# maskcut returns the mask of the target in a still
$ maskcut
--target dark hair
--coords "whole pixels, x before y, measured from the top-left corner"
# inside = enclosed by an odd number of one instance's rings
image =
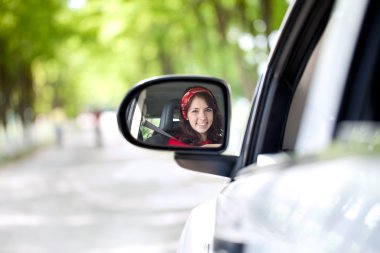
[[[222,123],[222,116],[219,110],[215,97],[210,93],[204,92],[200,92],[193,95],[186,105],[184,109],[186,113],[192,103],[192,102],[195,97],[203,98],[206,102],[209,107],[213,109],[213,121],[211,126],[207,132],[207,139],[213,143],[217,144],[221,143],[223,134]],[[192,128],[188,120],[185,120],[181,112],[180,114],[180,119],[181,135],[179,136],[179,140],[184,143],[194,146],[200,146],[201,142],[201,135]],[[188,88],[184,93],[185,93],[192,88]]]

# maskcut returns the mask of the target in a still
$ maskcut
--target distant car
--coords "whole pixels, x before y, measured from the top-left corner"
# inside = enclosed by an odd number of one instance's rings
[[[373,0],[300,0],[293,1],[283,22],[278,41],[271,53],[266,70],[257,85],[240,155],[234,156],[223,153],[228,146],[230,127],[230,96],[228,83],[217,78],[193,76],[164,76],[143,81],[128,93],[121,105],[118,114],[119,128],[127,140],[141,147],[175,151],[175,159],[180,166],[188,169],[227,177],[231,179],[214,200],[194,209],[183,231],[178,252],[252,253],[277,252],[380,252],[380,82],[380,2]],[[206,148],[194,146],[183,147],[167,146],[167,140],[160,143],[148,143],[140,133],[149,112],[147,101],[160,92],[172,92],[171,85],[179,90],[168,97],[156,96],[163,103],[155,108],[162,112],[166,102],[173,99],[180,101],[186,88],[192,85],[206,85],[217,94],[223,117],[223,139],[218,147]],[[169,124],[181,121],[170,113]],[[154,93],[148,94],[149,89],[156,89]]]

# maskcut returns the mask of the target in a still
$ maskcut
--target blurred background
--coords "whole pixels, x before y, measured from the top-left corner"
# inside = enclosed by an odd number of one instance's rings
[[[250,104],[257,80],[265,67],[269,51],[276,41],[277,33],[289,3],[287,0],[110,0],[48,0],[42,1],[0,0],[0,252],[174,252],[182,228],[191,208],[213,198],[226,179],[190,172],[176,166],[171,152],[153,152],[132,147],[123,140],[117,129],[115,111],[126,92],[140,80],[163,74],[193,74],[215,76],[224,79],[231,85],[233,110],[229,153],[238,154]]]

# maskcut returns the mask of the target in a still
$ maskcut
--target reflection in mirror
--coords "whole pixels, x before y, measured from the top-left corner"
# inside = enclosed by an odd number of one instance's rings
[[[151,85],[138,95],[133,113],[132,122],[129,122],[131,135],[137,140],[147,144],[158,146],[195,147],[203,147],[216,148],[220,147],[224,140],[225,109],[223,93],[220,87],[214,84],[201,83],[171,82]]]

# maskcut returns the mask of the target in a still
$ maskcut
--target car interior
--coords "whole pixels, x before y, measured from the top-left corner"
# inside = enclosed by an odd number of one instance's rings
[[[178,135],[179,125],[179,112],[180,98],[170,100],[164,104],[160,118],[159,125],[159,129],[160,129],[172,136]],[[166,145],[168,141],[169,137],[155,130],[152,135],[143,141],[148,144],[159,145]]]

